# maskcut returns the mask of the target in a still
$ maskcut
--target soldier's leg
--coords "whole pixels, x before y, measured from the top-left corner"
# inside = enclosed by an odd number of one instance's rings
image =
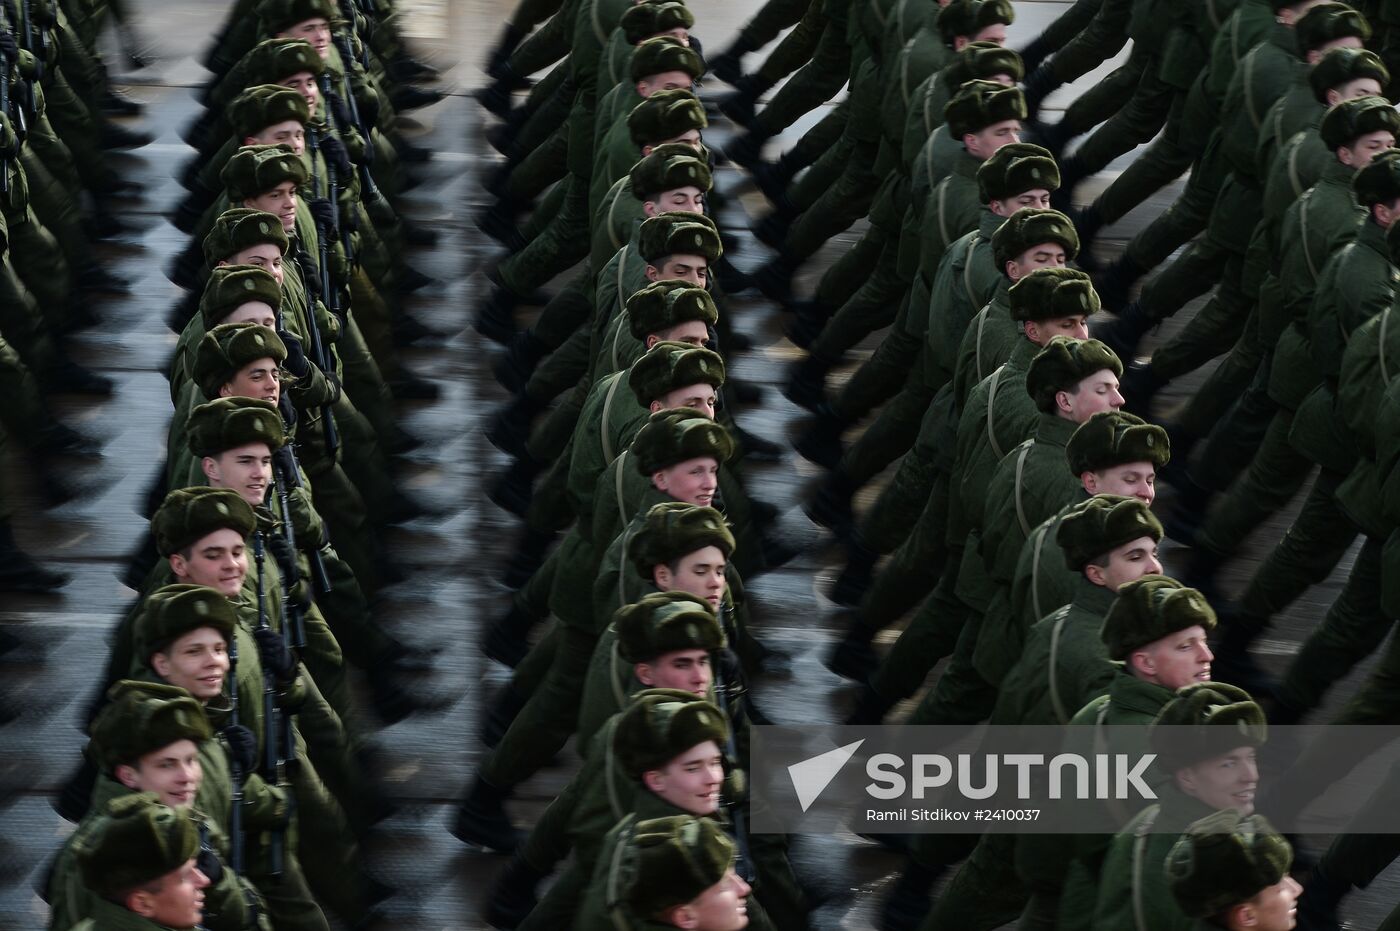
[[[575,628],[561,626],[558,631],[558,643],[549,671],[498,745],[483,762],[480,769],[481,778],[491,785],[504,788],[515,786],[539,770],[562,748],[572,734],[577,721],[576,711],[596,637],[590,632]]]
[[[870,680],[870,687],[887,708],[915,694],[939,660],[956,653],[971,612],[953,593],[956,564],[962,555],[960,551],[948,559],[943,575],[924,604],[911,620]],[[969,667],[974,642],[966,647]]]
[[[584,267],[551,299],[528,330],[546,352],[556,350],[573,334],[582,329],[587,336],[587,329],[584,325],[592,314],[592,294],[595,276],[589,264],[585,263]]]
[[[1209,301],[1191,319],[1184,328],[1152,355],[1151,370],[1159,379],[1171,380],[1191,372],[1213,359],[1229,351],[1241,337],[1252,307],[1242,288],[1243,256],[1230,253],[1227,258],[1219,285]]]
[[[10,256],[13,266],[28,289],[32,292],[50,327],[59,328],[64,324],[71,292],[71,269],[51,231],[43,226],[31,208],[27,208],[20,220],[9,219]]]
[[[1105,226],[1117,222],[1152,195],[1177,179],[1189,169],[1195,156],[1192,147],[1182,143],[1182,134],[1188,131],[1181,112],[1185,109],[1186,94],[1174,95],[1167,121],[1162,133],[1123,170],[1093,202],[1100,221]]]
[[[61,68],[53,73],[45,86],[46,114],[54,130],[72,154],[74,165],[85,187],[94,191],[110,191],[117,179],[104,154],[98,134],[98,124],[92,113],[68,83]]]
[[[1219,138],[1216,132],[1202,157],[1192,166],[1184,192],[1171,206],[1131,239],[1125,248],[1124,256],[1140,269],[1149,270],[1162,263],[1176,250],[1204,229],[1228,169],[1220,152]],[[1218,269],[1207,281],[1206,287],[1218,279],[1220,273]]]
[[[1219,559],[1235,553],[1254,529],[1287,504],[1302,486],[1312,469],[1312,463],[1288,442],[1294,412],[1281,409],[1275,414],[1247,472],[1211,512],[1197,535],[1196,545]]]
[[[814,357],[826,360],[838,360],[870,334],[895,325],[902,302],[898,299],[908,286],[897,273],[897,249],[886,241],[873,268],[867,268],[867,276],[857,292],[829,319],[809,350]],[[917,351],[919,340],[897,337],[898,327],[894,326],[882,343],[894,340],[896,345],[888,352],[907,361],[912,360],[911,349]],[[870,386],[888,392],[899,386],[887,377],[883,383]],[[857,391],[868,390],[865,382],[853,389]],[[882,361],[880,370],[894,374]],[[871,406],[883,399],[877,394]]]
[[[1104,169],[1114,159],[1151,140],[1162,129],[1174,101],[1178,95],[1176,90],[1158,78],[1159,61],[1154,57],[1148,59],[1140,71],[1140,78],[1129,100],[1074,151],[1070,159],[1077,177],[1086,177]]]
[[[312,500],[325,522],[327,535],[363,585],[375,590],[381,582],[374,558],[373,528],[366,517],[368,511],[363,497],[338,465],[332,464],[329,469],[308,473],[311,480]]]
[[[528,31],[542,21],[544,26],[530,34],[509,56],[509,66],[517,75],[529,75],[545,69],[568,53],[573,19],[564,13],[565,4],[559,0],[522,0],[510,22],[522,31]],[[568,10],[575,4],[569,3]]]
[[[1131,55],[1127,61],[1073,101],[1065,110],[1057,131],[1066,139],[1085,133],[1105,122],[1118,113],[1129,103],[1142,77],[1143,63],[1138,55]]]
[[[1012,922],[1019,916],[1027,901],[1028,895],[1014,868],[1014,847],[1016,834],[994,832],[980,836],[973,851],[938,898],[933,908],[920,927],[922,931],[944,931],[949,928],[964,931],[990,931]]]
[[[874,421],[855,442],[846,449],[838,466],[838,472],[856,487],[862,487],[883,471],[900,456],[906,454],[917,436],[919,425],[931,399],[931,394],[924,386],[911,384],[882,407]]]
[[[846,83],[850,74],[851,49],[846,40],[845,29],[828,20],[810,60],[773,97],[767,106],[760,111],[751,125],[751,132],[757,137],[767,138],[781,133],[802,116],[833,98]]]
[[[1312,632],[1292,662],[1276,693],[1279,704],[1298,716],[1319,706],[1329,688],[1346,677],[1354,666],[1380,647],[1392,625],[1380,606],[1381,564],[1381,543],[1368,538],[1359,553],[1342,591],[1320,624]],[[1363,723],[1372,710],[1369,704],[1392,687],[1394,674],[1383,664],[1387,676],[1378,682],[1375,692],[1368,696],[1364,690],[1343,712],[1344,723]]]
[[[517,927],[517,931],[550,931],[554,929],[571,926],[586,892],[590,880],[582,874],[576,863],[570,863]]]
[[[556,128],[566,121],[573,104],[573,89],[571,83],[558,86],[560,82],[552,79],[567,68],[567,63],[559,65],[531,93],[531,101],[535,99],[535,92],[540,91],[542,99],[533,107],[527,102],[526,106],[530,113],[512,141],[507,154],[509,158],[521,158],[533,152],[552,136]]]
[[[820,154],[807,170],[788,186],[785,192],[790,203],[799,211],[811,209],[818,201],[826,190],[840,178],[854,152],[855,142],[844,133]],[[811,130],[825,135],[830,128],[819,123]],[[793,148],[801,147],[806,134]],[[837,108],[845,107],[849,101],[843,101]],[[849,111],[845,117],[848,126]]]
[[[813,5],[806,0],[767,0],[759,10],[741,29],[735,41],[736,46],[746,51],[756,51],[776,39],[783,30],[800,22]]]
[[[1208,437],[1205,453],[1189,466],[1191,477],[1203,487],[1215,491],[1224,491],[1249,464],[1261,444],[1279,404],[1269,396],[1268,385],[1271,357],[1264,357],[1257,341],[1257,314],[1251,314],[1244,334],[1224,360],[1209,375],[1205,383],[1188,401],[1176,422],[1180,435],[1189,438]]]
[[[810,906],[789,861],[787,840],[784,835],[766,834],[749,834],[749,852],[757,877],[754,893],[776,928],[797,930],[810,928],[809,918]]]
[[[12,351],[16,352],[32,372],[45,372],[59,361],[58,347],[52,338],[49,325],[33,294],[25,287],[7,256],[0,263],[0,332]]]
[[[588,195],[587,185],[578,176],[570,174],[564,182],[567,186],[559,212],[544,231],[520,252],[510,257],[499,266],[499,279],[511,293],[518,296],[528,295],[558,274],[586,257],[589,248]]]
[[[854,423],[882,403],[910,388],[916,380],[912,373],[924,340],[909,328],[909,301],[907,293],[899,300],[894,322],[870,358],[861,365],[830,403],[833,414],[844,423]],[[846,306],[862,301],[866,295],[878,295],[881,287],[872,283],[862,287]],[[887,247],[886,252],[893,252],[893,247]],[[882,252],[881,263],[886,258]]]
[[[563,125],[557,124],[554,131],[542,142],[531,150],[527,156],[511,171],[503,193],[507,199],[523,204],[532,202],[543,194],[549,186],[565,177],[567,172],[568,134]]]
[[[554,462],[560,457],[567,445],[587,394],[587,390],[577,390],[579,383],[576,377],[573,389],[567,389],[562,399],[532,433],[526,450],[535,462]],[[542,402],[549,400],[545,395],[556,386],[552,378],[553,370],[546,365],[537,370],[538,381],[532,376],[531,386],[527,386],[527,397],[536,398],[535,391],[540,392]],[[564,359],[557,364],[562,367]]]
[[[298,815],[297,852],[306,883],[319,901],[343,920],[353,922],[367,913],[369,908],[363,874],[359,867],[358,846],[338,803],[327,791],[310,760],[301,759],[301,770],[293,779]],[[275,920],[274,925],[280,930],[284,924]]]
[[[340,463],[345,475],[365,500],[372,521],[379,523],[387,519],[388,503],[394,492],[394,481],[388,470],[388,460],[371,423],[355,406],[344,390],[331,411],[340,435]]]
[[[580,410],[587,393],[587,383],[585,379],[590,362],[590,339],[586,328],[580,328],[540,365],[535,370],[526,386],[526,397],[542,405],[557,397],[568,396],[562,403],[576,414]],[[557,416],[551,411],[551,417]]]
[[[789,151],[783,154],[780,162],[789,166],[794,173],[817,162],[824,153],[836,145],[842,134],[849,115],[849,110],[844,99],[840,104],[830,109],[828,113],[806,133],[799,140]]]
[[[566,181],[560,181],[549,188],[540,202],[525,221],[517,228],[525,242],[531,242],[545,230],[561,208],[566,191]]]
[[[989,718],[996,699],[997,689],[976,670],[973,658],[982,621],[980,613],[961,604],[955,597],[949,597],[942,583],[925,604],[910,626],[920,621],[920,615],[931,612],[964,618],[949,664],[909,717],[906,723],[937,725],[974,724]],[[941,619],[925,623],[945,624]]]
[[[849,249],[844,251],[824,272],[814,293],[814,302],[821,307],[830,309],[833,313],[855,294],[862,280],[861,271],[867,269],[878,259],[881,245],[877,237],[863,236]]]
[[[26,145],[21,148],[21,162],[25,167],[32,207],[43,225],[52,232],[70,268],[77,268],[90,262],[90,244],[83,230],[81,212],[71,193],[48,169],[36,150]]]
[[[928,591],[932,581],[915,587],[919,590],[909,595],[900,594],[911,578],[918,578],[915,565],[930,558],[940,563],[947,553],[940,534],[946,533],[949,475],[915,444],[900,463],[895,475],[860,521],[858,531],[862,543],[877,553],[894,553],[885,570],[891,573],[891,583],[887,589],[901,607],[881,610],[871,606],[881,617],[899,616]],[[899,553],[906,543],[910,547],[906,554]],[[911,542],[916,535],[921,539]]]
[[[375,362],[386,379],[391,381],[400,373],[400,364],[392,333],[392,310],[361,268],[356,268],[350,277],[351,315],[356,321]]]
[[[382,372],[371,353],[353,313],[344,318],[341,337],[336,344],[336,352],[340,360],[343,389],[358,412],[368,420],[377,436],[386,442],[397,434],[397,419],[393,407],[393,401]]]

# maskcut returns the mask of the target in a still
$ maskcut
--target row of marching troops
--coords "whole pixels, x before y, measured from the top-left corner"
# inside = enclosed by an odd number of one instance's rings
[[[406,310],[406,296],[431,281],[408,262],[412,247],[431,244],[434,235],[399,218],[400,194],[424,180],[416,165],[431,155],[404,135],[401,115],[443,97],[419,84],[437,76],[404,47],[398,10],[387,0],[237,0],[202,63],[213,77],[198,94],[207,109],[182,135],[196,151],[179,175],[187,193],[171,219],[192,241],[170,264],[168,277],[189,292],[166,320],[178,338],[167,371],[172,406],[167,449],[149,505],[150,528],[125,577],[139,596],[117,625],[89,718],[87,748],[55,807],[77,826],[42,874],[53,929],[320,929],[374,926],[393,888],[365,871],[359,841],[394,808],[378,782],[368,739],[372,727],[402,719],[425,705],[409,678],[429,670],[428,658],[379,625],[376,598],[404,572],[381,545],[384,529],[424,512],[395,486],[396,458],[421,442],[399,427],[396,400],[431,398],[436,388],[407,371],[401,351],[430,332]],[[14,141],[26,86],[41,87],[35,58],[11,40],[6,65],[15,72],[6,125],[11,199],[38,190],[29,154],[46,122],[31,122],[27,139]],[[65,24],[62,6],[17,0],[52,36],[61,75],[86,34]],[[28,253],[4,270],[28,304],[0,300],[8,314],[37,303],[18,284],[30,270],[51,287],[103,273],[83,265],[61,275]],[[41,235],[38,194],[9,221],[12,249],[26,220]],[[95,17],[108,3],[63,3]],[[5,2],[10,38],[18,34],[13,3]],[[36,166],[53,168],[47,137]],[[52,246],[41,258],[53,264],[67,254]],[[59,376],[75,367],[58,356]]]
[[[483,633],[482,653],[515,669],[479,728],[488,752],[468,782],[452,831],[464,843],[512,854],[485,907],[496,928],[806,927],[821,899],[792,871],[783,835],[750,833],[745,777],[750,724],[766,722],[747,685],[784,655],[763,644],[744,582],[794,556],[772,506],[751,496],[746,471],[784,452],[736,423],[736,409],[761,393],[727,374],[752,340],[732,325],[739,293],[757,291],[782,306],[785,336],[805,353],[784,376],[783,395],[809,412],[794,447],[826,473],[806,494],[803,509],[842,546],[846,562],[827,597],[851,610],[826,665],[861,688],[849,724],[876,724],[917,694],[909,724],[1067,724],[1071,748],[1104,739],[1104,725],[1140,725],[1122,752],[1155,752],[1156,805],[1123,814],[1112,836],[919,835],[897,841],[905,862],[877,909],[881,929],[1100,928],[1336,928],[1342,897],[1372,880],[1400,851],[1395,838],[1365,831],[1391,800],[1383,789],[1320,857],[1300,860],[1255,808],[1324,792],[1351,764],[1324,739],[1282,779],[1259,781],[1269,722],[1296,724],[1384,640],[1400,610],[1394,566],[1400,421],[1390,320],[1400,254],[1400,166],[1395,4],[1283,0],[1077,0],[1018,53],[1005,44],[1019,6],[1007,0],[768,0],[719,55],[703,55],[694,10],[678,0],[522,0],[488,60],[486,141],[505,157],[484,181],[496,200],[478,224],[505,248],[472,319],[478,333],[505,346],[491,369],[513,398],[491,418],[486,436],[514,461],[487,493],[525,524],[503,580],[515,592],[510,610]],[[1333,572],[1359,536],[1363,542],[1341,592],[1276,682],[1249,655],[1272,618]],[[740,166],[772,205],[752,231],[775,255],[750,274],[725,259],[742,238],[719,221],[728,204],[714,183],[718,164]],[[573,738],[585,765],[524,835],[510,818],[511,795]],[[1254,531],[1297,497],[1302,507],[1237,600],[1226,600],[1214,578]],[[1400,648],[1389,647],[1337,720],[1380,724],[1394,715]],[[1099,234],[1184,174],[1182,192],[1109,263],[1090,250]],[[860,221],[858,237],[823,268],[810,298],[795,297],[794,280],[831,239]],[[1046,97],[1127,51],[1126,57],[1052,121],[1040,115]],[[1213,362],[1208,379],[1170,419],[1153,407],[1158,391]],[[1135,357],[1144,335],[1204,295],[1147,362]],[[1079,185],[1137,147],[1136,159],[1086,205]],[[826,382],[856,344],[879,333],[878,348],[838,385]],[[1190,550],[1179,580],[1163,575],[1157,547],[1166,537]],[[814,111],[821,117],[773,162],[764,147]],[[706,143],[712,115],[742,129],[721,153]],[[1153,513],[1158,476],[1174,488],[1170,513]],[[729,840],[711,857],[697,839],[709,830]],[[903,620],[902,632],[883,656],[875,638]],[[777,41],[754,71],[744,58]],[[714,77],[734,89],[707,100]]]

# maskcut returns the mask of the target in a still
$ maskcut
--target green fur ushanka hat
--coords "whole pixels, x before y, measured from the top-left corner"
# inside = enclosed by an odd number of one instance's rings
[[[1101,494],[1082,502],[1063,518],[1056,532],[1056,543],[1062,549],[1068,570],[1079,572],[1093,560],[1137,539],[1148,537],[1159,543],[1165,534],[1162,525],[1144,502],[1138,498]]]
[[[75,857],[85,886],[100,897],[113,898],[154,881],[178,869],[196,856],[200,847],[198,826],[189,814],[160,804],[153,793],[139,793],[113,798],[99,815],[90,834],[75,850]]]
[[[711,651],[723,648],[725,640],[718,618],[708,602],[693,595],[676,591],[652,593],[635,603],[619,609],[614,616],[619,654],[627,663],[645,663],[671,652],[697,649]]]
[[[1183,586],[1180,582],[1161,575],[1146,575],[1121,587],[1105,619],[1101,634],[1110,659],[1122,662],[1136,649],[1174,633],[1200,625],[1208,634],[1216,625],[1216,615],[1200,591]]]
[[[627,555],[639,575],[649,579],[655,566],[667,564],[710,545],[718,548],[726,559],[733,553],[736,543],[721,513],[713,508],[676,501],[655,504],[647,513],[642,526],[628,542]]]
[[[724,715],[716,706],[688,692],[670,689],[648,689],[634,695],[629,705],[622,713],[613,732],[612,750],[622,771],[634,779],[640,779],[645,772],[663,767],[674,758],[706,741],[713,741],[722,748],[730,732]]]

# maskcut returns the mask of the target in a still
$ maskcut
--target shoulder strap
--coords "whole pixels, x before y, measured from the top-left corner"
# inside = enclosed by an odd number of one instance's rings
[[[627,708],[628,698],[624,684],[619,678],[617,671],[621,662],[619,642],[615,637],[610,650],[608,675],[612,689],[613,695],[618,704],[619,709]]]
[[[984,378],[982,356],[983,336],[990,309],[990,302],[981,309],[978,315],[975,334],[974,359],[978,381]]]
[[[610,356],[612,368],[616,371],[621,369],[621,363],[619,359],[620,339],[628,314],[627,310],[624,306],[614,324],[615,325],[614,334],[610,348]]]
[[[1242,60],[1245,67],[1244,80],[1244,90],[1246,110],[1253,127],[1256,131],[1261,127],[1262,119],[1257,110],[1252,80],[1254,65],[1258,55],[1251,53]]]
[[[1379,328],[1378,362],[1383,385],[1389,388],[1390,380],[1386,356],[1386,339],[1389,323],[1392,313],[1389,307],[1382,313]]]
[[[1105,755],[1109,753],[1108,741],[1103,729],[1111,706],[1111,700],[1106,699],[1100,708],[1095,720],[1094,750],[1096,754]],[[1132,817],[1121,801],[1110,797],[1106,803],[1120,824],[1125,824]]]
[[[1052,628],[1048,664],[1049,695],[1056,718],[1060,724],[1067,724],[1072,715],[1064,706],[1058,683],[1058,657],[1060,640],[1069,612],[1069,605],[1058,610],[1056,620]]]
[[[972,262],[973,252],[976,246],[981,240],[981,232],[975,230],[969,238],[964,257],[963,282],[965,291],[970,303],[974,303],[977,297],[974,291],[972,276]]]
[[[1040,568],[1044,544],[1048,534],[1048,525],[1043,525],[1035,532],[1032,550],[1031,577],[1031,590],[1032,608],[1036,618],[1044,617],[1039,590],[1039,582]]]
[[[1309,273],[1315,284],[1318,276],[1318,269],[1311,253],[1308,230],[1308,207],[1312,199],[1310,198],[1300,202],[1299,224],[1300,241]]]
[[[609,426],[611,408],[619,385],[622,380],[622,373],[618,371],[609,387],[605,397],[600,423],[600,442],[607,461],[611,462],[615,457]]]
[[[1292,146],[1287,159],[1287,171],[1289,180],[1295,199],[1301,197],[1306,190],[1298,174],[1298,159],[1303,146],[1301,142]]]
[[[939,232],[941,239],[941,247],[945,249],[950,244],[951,240],[947,226],[946,208],[948,184],[946,178],[939,188],[937,215]]]
[[[1144,877],[1146,844],[1160,811],[1160,805],[1153,805],[1144,812],[1142,820],[1135,830],[1132,852],[1132,903],[1136,931],[1151,931],[1147,918],[1148,910],[1144,895],[1143,879]]]
[[[608,32],[604,27],[600,18],[600,4],[599,0],[593,0],[590,6],[590,22],[595,36],[601,45],[606,48],[608,41]]]
[[[1016,462],[1014,479],[1015,483],[1014,498],[1018,522],[1024,538],[1031,533],[1031,528],[1028,523],[1024,509],[1022,482],[1024,475],[1024,467],[1029,453],[1033,445],[1033,441],[1029,441],[1023,444]]]
[[[621,198],[622,184],[624,179],[620,179],[618,183],[612,190],[612,199],[607,212],[605,223],[610,242],[615,250],[624,248],[626,243],[620,242],[616,233],[615,218],[616,207]]]
[[[630,243],[623,246],[619,258],[615,280],[616,296],[619,311],[625,310],[625,305],[626,297],[623,292],[625,276],[626,261],[628,257],[627,252],[630,247]]]
[[[630,449],[623,452],[611,465],[615,468],[614,481],[614,488],[620,523],[625,530],[629,523],[629,517],[623,500],[624,482],[624,474],[623,469],[630,453]]]
[[[931,112],[931,105],[934,95],[934,90],[941,76],[937,74],[930,79],[925,89],[922,104],[923,123],[926,134],[931,135],[934,130],[934,116]]]
[[[988,443],[999,461],[1003,457],[1004,453],[997,442],[994,427],[994,404],[1001,375],[1005,367],[1004,363],[990,376],[987,400],[987,405],[985,429]]]

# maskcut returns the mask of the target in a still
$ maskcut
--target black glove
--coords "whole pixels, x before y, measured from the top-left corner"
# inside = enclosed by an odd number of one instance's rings
[[[292,446],[287,444],[272,453],[274,472],[279,482],[285,482],[288,492],[299,483],[296,459]]]
[[[196,859],[196,868],[209,880],[209,885],[213,886],[218,884],[223,875],[224,867],[217,853],[210,846],[202,845]]]
[[[336,136],[326,136],[321,141],[320,148],[328,163],[333,166],[342,178],[349,176],[354,169],[343,142]]]
[[[297,378],[304,378],[310,373],[310,365],[300,339],[288,332],[279,330],[278,335],[285,345],[287,353],[286,357],[282,364],[283,368]]]
[[[345,128],[354,127],[354,120],[342,95],[335,93],[327,94],[328,103],[338,127]]]
[[[319,235],[334,240],[339,234],[336,223],[336,211],[334,205],[326,199],[316,199],[308,202],[308,208],[315,221],[317,229]]]
[[[294,656],[281,635],[269,627],[254,629],[253,635],[257,643],[259,655],[264,669],[272,674],[279,683],[286,683],[295,678],[297,664]]]
[[[1049,45],[1042,34],[1028,44],[1020,53],[1024,69],[1027,74],[1034,71],[1041,65],[1051,52]]]
[[[1060,87],[1063,82],[1059,80],[1049,66],[1042,65],[1027,75],[1023,84],[1023,91],[1028,111],[1032,117],[1038,112],[1041,104],[1048,95]]]
[[[258,763],[256,737],[250,729],[242,725],[228,725],[219,732],[226,743],[230,765],[237,768],[240,786],[256,768]]]
[[[13,36],[7,32],[0,32],[0,56],[3,56],[7,61],[12,63],[17,61],[19,57],[19,48]]]
[[[309,302],[314,302],[323,299],[322,288],[322,283],[315,264],[308,255],[302,252],[303,257],[299,256],[297,261],[302,273],[302,278],[307,294]]]
[[[289,587],[294,586],[299,579],[298,561],[296,553],[292,546],[286,538],[280,534],[269,534],[266,540],[267,548],[276,561],[284,584]]]

